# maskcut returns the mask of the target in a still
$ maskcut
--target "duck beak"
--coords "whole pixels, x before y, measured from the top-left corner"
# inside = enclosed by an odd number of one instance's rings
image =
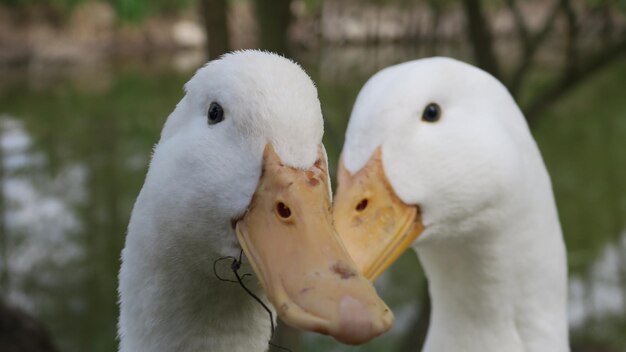
[[[408,205],[398,198],[384,173],[381,148],[379,147],[365,166],[355,174],[351,175],[340,161],[338,173],[338,188],[335,198],[333,214],[336,228],[344,244],[359,268],[368,279],[374,280],[392,264],[411,244],[423,232],[423,227],[419,207]]]
[[[268,298],[284,322],[296,328],[331,335],[339,341],[348,344],[362,344],[390,329],[393,318],[391,311],[379,297],[370,282],[360,274],[340,240],[332,224],[331,205],[327,167],[323,150],[321,146],[316,163],[307,170],[296,169],[284,165],[269,144],[264,151],[263,172],[247,212],[236,224],[237,238],[267,294]]]

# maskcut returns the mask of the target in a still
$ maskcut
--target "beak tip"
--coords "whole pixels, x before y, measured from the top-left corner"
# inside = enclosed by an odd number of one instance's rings
[[[340,305],[340,328],[338,333],[334,335],[337,340],[345,344],[354,345],[362,344],[383,333],[390,328],[393,316],[389,310],[383,315],[382,319],[378,317],[374,317],[368,308],[359,301],[351,296],[347,295],[342,298]]]

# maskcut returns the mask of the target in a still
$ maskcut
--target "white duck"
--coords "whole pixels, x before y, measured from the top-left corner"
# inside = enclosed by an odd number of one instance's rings
[[[336,227],[346,246],[367,277],[374,279],[410,245],[415,249],[426,273],[432,304],[432,314],[424,352],[456,351],[475,352],[504,351],[569,351],[566,312],[566,255],[549,176],[523,115],[504,86],[490,75],[470,65],[446,58],[431,58],[409,62],[384,69],[368,81],[357,98],[346,134],[334,211]]]
[[[270,322],[266,311],[236,284],[220,281],[213,272],[214,261],[223,256],[238,256],[242,246],[246,256],[240,275],[254,269],[267,296],[285,322],[298,328],[329,334],[346,343],[362,343],[388,329],[392,316],[367,279],[358,274],[332,226],[329,185],[325,151],[322,146],[323,123],[316,90],[311,80],[298,65],[277,55],[255,51],[243,51],[227,55],[202,67],[185,87],[187,93],[168,118],[154,152],[145,183],[133,209],[122,259],[119,289],[121,312],[119,323],[120,352],[157,351],[266,351],[270,335]],[[257,282],[246,278],[245,282],[258,296],[265,297]],[[226,262],[217,275],[235,279]]]

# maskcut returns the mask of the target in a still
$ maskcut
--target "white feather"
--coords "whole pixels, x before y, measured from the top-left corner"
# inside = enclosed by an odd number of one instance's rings
[[[421,206],[425,230],[413,244],[427,275],[433,307],[432,318],[424,351],[432,352],[453,351],[479,352],[492,351],[569,351],[566,312],[566,256],[550,180],[539,151],[521,112],[504,86],[490,75],[472,66],[447,58],[430,58],[405,63],[382,70],[368,81],[357,98],[348,127],[342,159],[349,172],[354,173],[364,166],[376,148],[382,146],[384,171],[397,195],[405,202]],[[434,123],[422,121],[422,112],[429,103],[438,103],[443,111],[440,120]]]
[[[238,51],[208,63],[186,85],[186,94],[168,118],[154,153],[145,183],[133,209],[122,257],[119,292],[121,308],[119,326],[120,352],[153,351],[214,351],[265,351],[270,335],[270,323],[267,313],[237,285],[218,281],[213,275],[213,262],[219,257],[239,254],[239,247],[230,220],[245,212],[260,177],[263,149],[270,142],[285,165],[306,169],[314,163],[323,133],[323,122],[317,92],[311,80],[298,65],[278,55],[256,51]],[[220,103],[225,113],[223,122],[209,126],[207,122],[207,110],[212,102]],[[262,296],[260,285],[251,284],[254,291]],[[244,265],[241,272],[251,272],[251,267]],[[227,277],[229,269],[221,272]]]

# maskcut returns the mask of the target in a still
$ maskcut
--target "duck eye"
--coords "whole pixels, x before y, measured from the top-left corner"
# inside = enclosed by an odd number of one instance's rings
[[[207,112],[208,122],[209,125],[213,125],[223,121],[224,117],[224,113],[223,109],[220,104],[216,103],[217,102],[212,102]]]
[[[429,103],[425,108],[422,115],[422,120],[426,121],[427,122],[435,122],[439,120],[441,116],[441,109],[439,105],[435,103]]]

